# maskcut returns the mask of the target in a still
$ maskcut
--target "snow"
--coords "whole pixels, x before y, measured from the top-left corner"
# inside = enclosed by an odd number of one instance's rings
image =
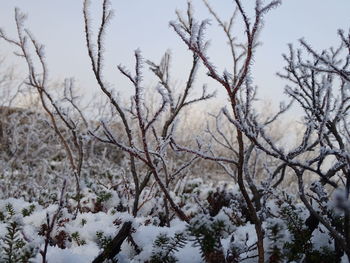
[[[91,262],[95,258],[99,251],[99,249],[96,244],[88,244],[82,246],[76,247],[69,249],[61,249],[57,247],[51,247],[51,245],[48,249],[47,258],[49,259],[49,263],[84,263]],[[35,260],[36,263],[41,263],[41,257],[38,256]]]

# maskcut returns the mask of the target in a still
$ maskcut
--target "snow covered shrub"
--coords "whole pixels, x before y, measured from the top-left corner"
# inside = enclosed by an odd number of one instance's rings
[[[183,232],[178,232],[180,233],[175,233],[174,237],[170,237],[166,234],[165,233],[161,233],[159,234],[154,242],[152,254],[151,258],[149,262],[152,263],[173,263],[178,262],[177,258],[174,256],[174,252],[180,251],[178,250],[182,248],[183,248],[187,241],[187,237],[185,233]]]
[[[13,197],[31,198],[36,201],[40,195],[44,199],[47,192],[43,189],[36,186],[43,185],[49,181],[54,180],[53,176],[51,176],[52,172],[55,168],[50,165],[51,159],[60,154],[60,151],[55,147],[55,143],[48,147],[50,141],[54,140],[54,134],[50,128],[48,128],[45,118],[41,115],[31,111],[15,108],[7,108],[2,111],[1,119],[3,134],[7,141],[2,141],[1,146],[3,149],[1,152],[1,169],[2,173],[1,180],[1,194],[2,198]],[[18,180],[18,184],[15,185],[10,183],[11,180]]]
[[[268,218],[266,227],[267,231],[266,236],[269,249],[267,251],[270,262],[286,262],[294,261],[298,262],[302,260],[306,262],[340,262],[342,253],[338,254],[334,241],[328,230],[321,226],[316,226],[316,229],[313,229],[309,218],[307,209],[302,205],[296,196],[290,195],[283,192],[274,200],[277,205],[272,213],[272,217]]]
[[[194,218],[190,221],[188,228],[189,235],[193,238],[195,245],[200,247],[200,249],[202,256],[205,261],[210,263],[219,262],[225,262],[225,258],[224,251],[222,246],[221,239],[227,236],[232,230],[231,222],[225,217],[226,221],[219,217],[213,217],[206,215],[199,215]]]
[[[283,220],[273,220],[266,222],[268,223],[267,227],[267,231],[266,235],[270,242],[269,245],[268,252],[267,250],[269,261],[271,263],[275,263],[282,262],[284,257],[283,250],[283,242],[281,242],[281,240],[284,236],[285,232],[284,225],[281,221]]]
[[[112,241],[112,237],[110,236],[105,236],[103,232],[101,231],[97,231],[96,233],[97,241],[98,246],[99,244],[100,249],[106,250],[105,249],[109,246],[110,246],[110,245]]]
[[[35,256],[34,250],[21,236],[20,238],[21,232],[20,234],[21,229],[17,222],[10,222],[6,227],[7,232],[2,241],[1,251],[3,251],[0,262],[13,263],[17,262],[21,262],[25,263]]]
[[[0,262],[9,263],[22,262],[24,263],[29,262],[30,259],[35,257],[37,250],[30,242],[23,232],[22,229],[24,225],[23,217],[30,215],[27,212],[22,215],[14,209],[13,205],[9,201],[5,206],[1,206],[0,219]],[[34,211],[32,204],[28,209],[23,207],[23,209]]]
[[[86,241],[80,237],[80,236],[79,232],[75,231],[77,232],[73,232],[71,235],[72,241],[76,243],[76,245],[81,246],[82,246],[86,244]]]
[[[218,188],[216,191],[210,192],[207,199],[209,206],[209,215],[212,216],[216,216],[220,211],[223,207],[230,207],[231,202],[235,201],[234,200],[234,195],[230,192],[226,191],[225,187],[224,185],[223,189]]]
[[[302,207],[298,207],[298,208],[290,203],[286,204],[281,210],[281,216],[285,221],[288,230],[291,236],[291,241],[284,244],[285,254],[286,258],[291,261],[299,260],[310,251],[312,247],[311,238],[311,234],[308,228],[304,225],[304,219],[299,215],[304,211],[301,211]]]

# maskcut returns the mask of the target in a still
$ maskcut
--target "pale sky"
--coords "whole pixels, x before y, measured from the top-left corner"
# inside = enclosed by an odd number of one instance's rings
[[[105,78],[121,93],[130,95],[131,88],[115,68],[119,63],[131,68],[133,67],[133,50],[140,48],[144,57],[158,62],[164,52],[168,49],[172,50],[173,57],[172,78],[180,86],[185,80],[191,55],[185,46],[168,25],[170,20],[175,20],[175,9],[186,10],[186,0],[111,0],[115,15],[109,27],[106,40]],[[263,44],[256,53],[254,69],[254,81],[259,87],[258,97],[275,101],[286,99],[282,96],[284,83],[274,75],[284,66],[281,54],[287,51],[287,43],[297,44],[297,40],[303,36],[315,49],[322,49],[338,43],[337,29],[341,28],[347,31],[350,26],[350,0],[284,0],[282,5],[268,14],[265,18],[265,25],[260,39]],[[98,91],[91,73],[84,40],[82,10],[82,0],[0,0],[0,27],[4,29],[8,35],[14,36],[15,32],[14,18],[14,7],[18,7],[24,12],[28,14],[27,26],[40,42],[45,45],[51,79],[70,77],[75,77],[85,94],[92,94]],[[225,45],[223,34],[213,21],[211,28],[207,33],[212,39],[212,46],[208,53],[214,63],[220,69],[228,68],[227,59],[229,52]],[[227,0],[211,0],[211,4],[220,16],[228,18],[234,9],[233,1]],[[0,54],[7,56],[7,62],[16,64],[21,69],[20,63],[9,54],[12,49],[0,40]],[[208,17],[208,13],[201,0],[193,0],[195,14],[200,19]],[[216,83],[209,80],[204,74],[200,74],[197,84],[200,88],[202,83],[208,83],[211,90],[220,90]],[[93,20],[98,21],[100,16],[98,3],[103,1],[93,0],[94,4],[90,7]],[[154,80],[146,79],[145,86],[155,84]],[[243,3],[250,5],[251,0],[242,0]]]

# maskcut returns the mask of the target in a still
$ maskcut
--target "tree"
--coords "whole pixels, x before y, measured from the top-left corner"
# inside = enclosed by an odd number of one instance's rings
[[[300,198],[311,214],[306,222],[311,234],[319,223],[325,226],[335,240],[335,250],[341,255],[344,251],[350,260],[349,217],[349,209],[343,205],[349,201],[349,172],[348,145],[349,141],[348,124],[349,94],[348,90],[349,84],[349,58],[350,36],[339,30],[340,43],[337,48],[331,48],[318,53],[304,40],[300,40],[301,49],[295,50],[290,44],[289,54],[283,56],[286,62],[285,72],[277,74],[289,82],[284,91],[304,110],[304,120],[305,130],[301,140],[294,149],[290,150],[276,146],[275,142],[270,139],[263,126],[259,125],[255,116],[251,115],[238,124],[240,128],[254,143],[260,149],[269,155],[281,160],[295,173],[298,183]],[[335,198],[338,208],[342,210],[343,216],[339,218],[334,214],[334,207],[329,210],[327,204],[330,198]],[[307,171],[318,177],[308,190],[305,186],[304,179]],[[302,49],[308,53],[310,59],[304,59],[306,55],[302,53]],[[309,152],[313,153],[309,158],[305,158]],[[317,204],[317,210],[313,204]],[[334,191],[339,194],[333,195]],[[324,187],[329,185],[330,189]],[[250,131],[254,129],[254,134]]]
[[[223,22],[211,7],[207,1],[204,1],[210,12],[226,35],[228,41],[233,63],[233,72],[224,71],[222,75],[217,72],[215,66],[211,61],[206,52],[208,46],[208,42],[204,40],[204,36],[205,30],[209,22],[205,20],[200,23],[196,22],[194,19],[190,4],[188,5],[187,20],[178,14],[178,22],[171,22],[170,25],[194,55],[198,56],[208,71],[208,76],[212,78],[220,84],[226,92],[231,108],[231,113],[227,110],[223,111],[228,121],[236,126],[236,144],[239,148],[235,153],[235,158],[230,157],[226,158],[211,156],[205,156],[204,154],[179,146],[173,141],[178,150],[193,153],[204,158],[208,159],[221,163],[229,163],[235,165],[236,171],[237,182],[248,208],[251,219],[255,226],[258,241],[257,245],[259,258],[259,262],[264,262],[264,231],[262,227],[262,222],[263,218],[259,215],[261,195],[250,177],[247,167],[248,162],[255,145],[253,144],[247,147],[242,130],[235,124],[248,115],[255,92],[251,82],[251,68],[253,57],[255,50],[258,45],[257,37],[262,25],[263,16],[278,5],[281,1],[273,1],[265,5],[260,1],[256,1],[255,10],[255,15],[252,20],[247,15],[240,0],[235,0],[236,10],[228,22]],[[232,32],[235,17],[238,12],[244,25],[244,30],[246,37],[245,42],[237,44]],[[246,186],[246,179],[254,196],[255,204],[249,195],[249,191]],[[225,138],[224,145],[230,146]],[[265,124],[266,125],[273,120],[268,120]]]
[[[197,158],[193,158],[184,164],[170,171],[166,160],[170,141],[169,139],[174,131],[172,127],[175,120],[180,112],[189,105],[212,98],[215,93],[207,93],[204,86],[202,96],[195,98],[190,98],[190,93],[192,89],[197,69],[199,65],[199,59],[197,55],[193,55],[193,61],[186,84],[181,93],[176,95],[174,90],[171,86],[170,77],[170,53],[165,53],[159,65],[147,60],[150,69],[157,77],[161,86],[157,91],[161,98],[159,107],[152,113],[149,106],[144,100],[145,92],[142,82],[142,69],[144,65],[144,60],[139,49],[135,51],[135,76],[124,67],[120,65],[118,67],[120,73],[126,77],[130,82],[134,89],[134,94],[131,100],[131,104],[129,109],[125,110],[126,106],[122,105],[108,88],[106,82],[103,78],[103,67],[102,62],[104,58],[103,45],[103,39],[107,25],[113,14],[111,10],[109,1],[105,0],[103,3],[103,9],[101,22],[99,27],[95,46],[93,43],[90,22],[90,16],[88,12],[89,1],[84,1],[84,12],[85,32],[87,49],[93,72],[100,89],[109,100],[115,111],[121,120],[127,140],[127,142],[122,142],[117,139],[109,128],[107,123],[101,121],[102,132],[104,137],[97,135],[95,131],[89,133],[103,142],[114,145],[119,149],[128,153],[130,162],[130,169],[133,180],[135,191],[133,210],[132,214],[136,217],[139,206],[139,197],[152,175],[158,186],[164,195],[165,207],[167,209],[169,203],[171,207],[182,220],[188,221],[187,217],[173,200],[169,193],[169,183],[174,177],[188,167]],[[143,170],[138,170],[136,161],[138,161],[147,168],[146,174],[142,176]],[[132,119],[136,120],[136,127],[131,125]],[[132,128],[136,129],[134,132]],[[96,46],[97,50],[93,47]]]

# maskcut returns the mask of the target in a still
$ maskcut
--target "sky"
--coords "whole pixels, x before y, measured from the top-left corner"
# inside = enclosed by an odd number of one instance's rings
[[[144,57],[157,63],[165,51],[170,49],[173,55],[172,74],[172,79],[179,89],[184,83],[190,67],[191,54],[169,26],[169,21],[174,20],[176,8],[185,11],[187,0],[111,0],[115,15],[108,28],[105,47],[106,53],[106,59],[104,63],[104,72],[106,80],[123,96],[128,96],[133,91],[129,84],[117,71],[117,65],[121,64],[132,69],[134,64],[133,50],[140,48]],[[263,44],[257,51],[253,68],[253,80],[259,87],[258,97],[276,103],[286,98],[282,95],[285,82],[277,78],[275,73],[281,70],[284,64],[281,54],[288,51],[287,44],[292,43],[297,46],[298,40],[302,37],[316,49],[321,50],[337,43],[337,30],[341,28],[347,30],[350,26],[350,0],[284,0],[281,6],[266,15],[264,28],[260,36],[260,40]],[[83,28],[82,5],[82,0],[62,0],[58,1],[48,0],[0,0],[0,26],[9,35],[15,37],[14,8],[18,7],[29,16],[26,25],[41,43],[45,45],[45,50],[51,79],[57,80],[69,77],[74,77],[83,93],[91,96],[98,91],[96,83],[92,75],[85,45]],[[211,40],[211,47],[208,51],[209,56],[220,71],[230,66],[229,50],[225,44],[224,35],[213,20],[211,27],[208,31],[208,36]],[[209,1],[220,17],[228,19],[234,10],[233,1],[227,0],[213,1]],[[8,63],[15,64],[17,69],[24,70],[23,63],[11,55],[13,48],[0,41],[0,55],[5,56]],[[199,90],[203,83],[208,83],[209,90],[219,90],[218,101],[223,100],[224,94],[219,85],[207,78],[204,71],[199,74],[196,84]],[[196,17],[202,19],[210,17],[201,0],[192,0]],[[100,0],[94,0],[90,10],[93,21],[98,21],[100,17]],[[156,82],[150,75],[145,74],[144,86],[155,86]],[[243,0],[248,10],[254,1]]]

